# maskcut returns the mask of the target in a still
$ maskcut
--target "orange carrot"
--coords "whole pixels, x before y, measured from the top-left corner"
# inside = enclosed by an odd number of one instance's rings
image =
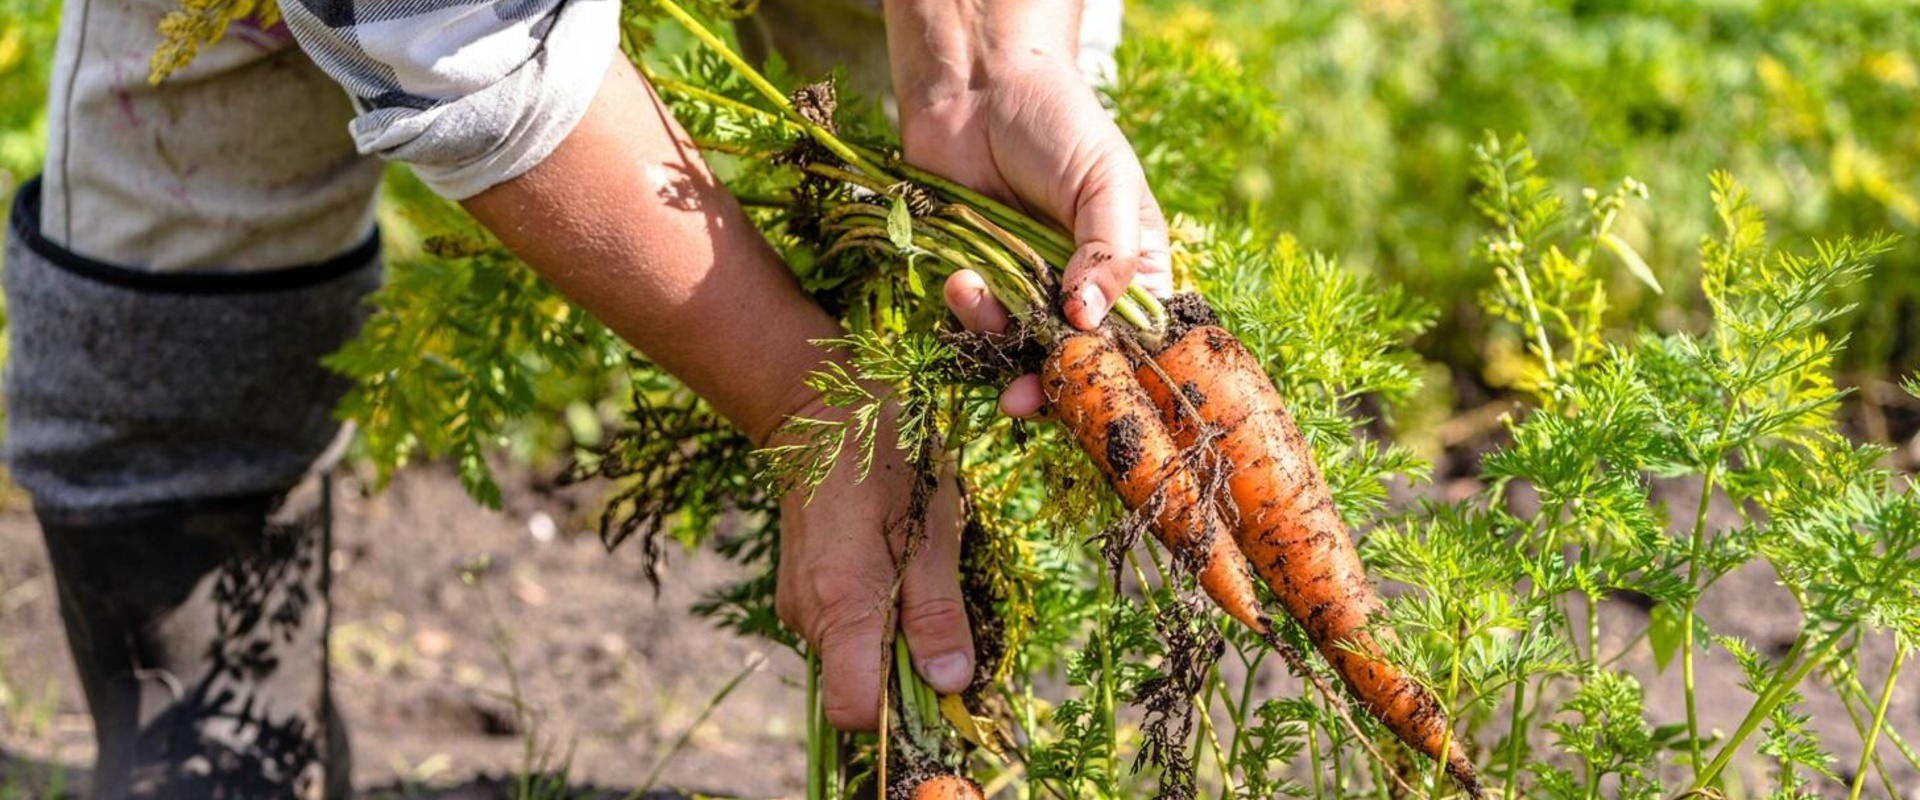
[[[1116,490],[1127,508],[1150,512],[1150,527],[1164,546],[1194,572],[1203,591],[1230,616],[1262,634],[1269,630],[1270,620],[1260,608],[1244,557],[1233,542],[1213,505],[1203,495],[1202,485],[1183,461],[1156,408],[1134,377],[1132,365],[1117,347],[1110,331],[1072,333],[1055,344],[1043,366],[1042,379],[1049,405]]]
[[[1445,710],[1419,683],[1382,657],[1379,645],[1363,627],[1381,605],[1368,580],[1351,539],[1307,445],[1266,373],[1238,339],[1219,326],[1198,324],[1153,358],[1167,379],[1143,364],[1136,377],[1160,410],[1177,446],[1191,446],[1205,429],[1215,432],[1228,477],[1234,535],[1241,551],[1368,712],[1416,750],[1446,763],[1448,771],[1471,796],[1480,796],[1476,773],[1457,738],[1451,737]],[[1176,385],[1185,403],[1173,396]]]
[[[911,792],[912,800],[984,800],[983,790],[973,780],[961,775],[946,774],[936,776],[923,781],[916,785]]]

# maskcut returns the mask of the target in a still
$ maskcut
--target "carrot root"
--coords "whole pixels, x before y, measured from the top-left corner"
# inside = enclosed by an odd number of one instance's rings
[[[947,774],[936,776],[923,781],[914,787],[911,793],[912,800],[986,800],[983,791],[979,785],[969,778],[960,775]]]
[[[1245,562],[1199,480],[1185,464],[1157,409],[1135,378],[1132,365],[1115,344],[1112,333],[1105,331],[1071,334],[1057,343],[1043,365],[1042,380],[1050,407],[1108,479],[1128,509],[1148,513],[1151,530],[1177,561],[1194,573],[1203,591],[1230,616],[1261,634],[1270,629],[1270,619],[1262,612]]]
[[[1365,627],[1380,604],[1308,446],[1263,369],[1235,336],[1216,325],[1197,325],[1153,358],[1159,369],[1140,368],[1136,379],[1159,409],[1176,445],[1189,445],[1206,433],[1213,434],[1227,470],[1237,546],[1366,710],[1404,742],[1428,756],[1445,761],[1450,775],[1472,796],[1480,796],[1477,776],[1438,701],[1418,682],[1382,657],[1380,647]]]

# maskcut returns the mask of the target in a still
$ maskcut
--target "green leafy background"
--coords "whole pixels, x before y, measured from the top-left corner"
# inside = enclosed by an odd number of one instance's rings
[[[1848,386],[1888,386],[1920,363],[1913,312],[1920,275],[1920,4],[1909,2],[1359,0],[1136,2],[1110,101],[1187,239],[1177,261],[1281,384],[1376,575],[1401,586],[1382,623],[1399,633],[1391,655],[1428,678],[1493,787],[1508,797],[1669,797],[1695,787],[1746,796],[1844,795],[1918,774],[1911,723],[1887,723],[1875,701],[1897,674],[1859,655],[1892,651],[1896,668],[1920,641],[1920,504],[1886,445],[1841,435]],[[607,537],[704,541],[720,518],[740,528],[719,544],[732,557],[763,568],[774,555],[776,518],[750,453],[697,402],[528,274],[469,221],[396,169],[383,210],[393,264],[368,334],[330,361],[360,383],[341,411],[363,425],[358,454],[380,475],[421,460],[449,459],[480,501],[499,501],[490,464],[503,457],[617,477]],[[977,386],[970,405],[929,425],[961,432],[986,549],[968,558],[1004,621],[1008,650],[995,678],[1025,739],[1022,785],[1051,796],[1137,796],[1176,786],[1182,757],[1208,791],[1247,797],[1387,795],[1389,770],[1440,796],[1446,784],[1414,756],[1390,748],[1385,766],[1368,758],[1322,697],[1253,697],[1219,669],[1202,680],[1203,731],[1158,756],[1125,700],[1169,675],[1184,630],[1220,627],[1230,665],[1257,668],[1265,651],[1242,631],[1179,615],[1187,595],[1150,550],[1133,550],[1117,583],[1087,540],[1119,511],[1057,429],[997,419]],[[898,366],[942,363],[918,274],[842,271],[756,210],[811,291],[836,300],[859,336],[855,368],[912,398],[942,387]],[[57,8],[35,0],[0,0],[0,190],[30,175],[42,150],[44,87]],[[1787,651],[1771,654],[1710,628],[1696,611],[1721,577],[1746,567],[1770,570],[1802,614]],[[656,70],[745,103],[752,95],[682,35],[637,16],[627,36]],[[1741,665],[1751,707],[1731,730],[1704,730],[1694,718],[1693,662],[1712,650]],[[1640,677],[1612,668],[1599,601],[1628,593],[1650,607],[1648,627],[1627,645],[1658,665]],[[729,628],[793,642],[772,616],[764,576],[714,598],[706,609]],[[775,142],[775,134],[682,97],[674,102],[697,136],[745,146]],[[1851,744],[1820,740],[1800,709],[1803,689],[1818,683],[1839,695],[1853,720]],[[748,197],[784,191],[792,179],[747,160],[716,157],[721,175]],[[1686,684],[1687,720],[1647,707],[1645,680]],[[1428,491],[1428,463],[1468,481],[1460,492]],[[704,459],[674,458],[661,441],[692,441]]]

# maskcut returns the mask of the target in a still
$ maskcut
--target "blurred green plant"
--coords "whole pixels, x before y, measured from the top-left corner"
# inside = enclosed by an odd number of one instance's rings
[[[36,171],[45,152],[47,91],[52,69],[54,47],[59,20],[60,3],[55,0],[0,0],[0,199],[10,198],[15,187]]]
[[[1485,130],[1521,132],[1563,192],[1634,175],[1651,192],[1646,214],[1622,217],[1618,231],[1676,292],[1658,295],[1623,273],[1608,277],[1613,296],[1604,330],[1615,340],[1650,322],[1668,328],[1704,325],[1702,298],[1677,271],[1708,227],[1713,202],[1697,178],[1712,169],[1737,173],[1781,234],[1796,239],[1868,235],[1886,229],[1905,235],[1873,276],[1846,290],[1858,309],[1830,325],[1830,332],[1856,334],[1843,368],[1885,378],[1920,365],[1920,130],[1920,4],[1911,0],[1673,2],[1669,0],[1389,0],[1244,3],[1144,0],[1129,6],[1134,17],[1113,102],[1146,161],[1163,203],[1194,216],[1247,215],[1442,304],[1437,330],[1420,346],[1425,355],[1505,387],[1505,352],[1488,351],[1488,316],[1471,299],[1493,278],[1474,264],[1473,145]]]

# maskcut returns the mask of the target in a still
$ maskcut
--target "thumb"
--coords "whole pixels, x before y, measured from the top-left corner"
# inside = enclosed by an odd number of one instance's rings
[[[928,683],[942,693],[953,694],[964,691],[974,678],[974,646],[958,578],[963,511],[958,490],[951,476],[943,474],[939,488],[931,499],[923,539],[912,560],[907,563],[901,590],[901,623],[917,670]]]
[[[1062,312],[1070,323],[1081,330],[1094,330],[1104,319],[1114,302],[1124,293],[1139,267],[1141,210],[1146,191],[1144,178],[1122,141],[1118,146],[1127,159],[1107,157],[1096,169],[1089,170],[1077,194],[1073,217],[1075,251],[1067,266],[1062,286]]]

